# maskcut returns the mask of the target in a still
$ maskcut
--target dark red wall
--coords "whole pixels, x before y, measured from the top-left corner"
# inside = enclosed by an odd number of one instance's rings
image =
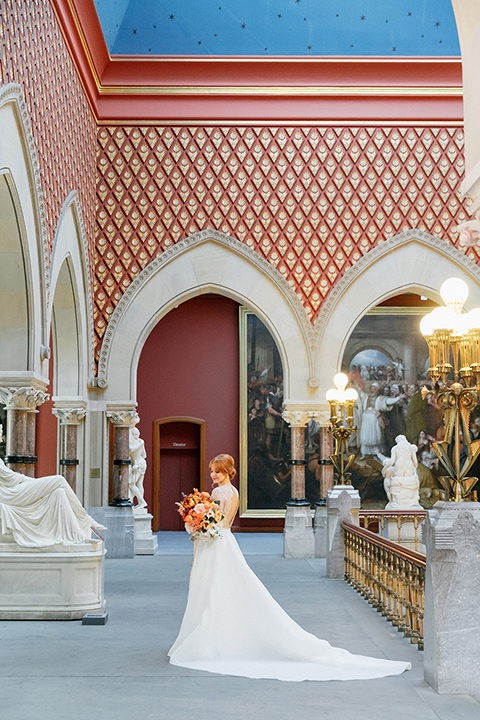
[[[38,460],[35,470],[35,476],[40,477],[57,474],[57,419],[52,412],[54,402],[50,399],[40,406],[36,418],[36,436],[35,441]],[[51,390],[49,387],[48,391],[51,396]]]
[[[228,453],[238,459],[239,435],[239,370],[238,303],[219,295],[203,295],[181,304],[162,319],[153,330],[145,343],[138,366],[137,387],[138,412],[140,416],[139,430],[145,442],[148,466],[144,485],[147,504],[152,509],[152,432],[153,422],[161,418],[175,416],[189,416],[204,419],[206,423],[206,462],[219,453]],[[207,489],[211,487],[207,474]]]

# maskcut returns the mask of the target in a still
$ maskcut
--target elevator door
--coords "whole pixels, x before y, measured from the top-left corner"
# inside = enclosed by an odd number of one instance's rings
[[[201,460],[200,445],[201,427],[198,423],[174,421],[159,425],[159,480],[158,485],[159,515],[158,520],[159,530],[183,530],[184,526],[175,503],[181,500],[182,494],[189,494],[195,486],[200,489],[201,481]]]

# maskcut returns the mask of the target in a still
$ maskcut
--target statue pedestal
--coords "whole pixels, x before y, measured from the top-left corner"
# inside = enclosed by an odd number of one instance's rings
[[[284,557],[289,558],[314,558],[314,540],[311,509],[311,505],[299,506],[288,505],[286,511],[284,533]]]
[[[345,571],[345,546],[341,524],[345,520],[357,525],[359,524],[359,511],[361,502],[359,492],[350,485],[336,485],[328,492],[327,501],[327,520],[328,536],[327,559],[327,577],[331,578],[344,577]]]
[[[424,637],[424,678],[438,693],[467,694],[475,696],[480,695],[480,675],[478,671],[478,656],[480,645],[480,625],[475,607],[480,593],[480,504],[473,502],[450,502],[438,501],[433,508],[427,511],[427,516],[422,526],[427,559],[425,580]]]
[[[154,555],[158,547],[158,541],[156,535],[153,534],[151,528],[151,524],[153,517],[145,508],[137,510],[135,507],[133,512],[135,527],[135,551],[137,555]]]
[[[107,560],[112,559],[122,559],[135,557],[135,530],[133,514],[133,506],[115,507],[117,506],[108,506],[104,507],[90,507],[86,508],[87,513],[98,522],[105,526],[105,530],[99,530],[100,534],[105,540],[106,556]]]
[[[73,545],[56,545],[45,548],[24,548],[13,542],[0,542],[0,620],[69,620],[80,619],[87,613],[100,613],[105,610],[103,568],[104,547],[100,539]]]

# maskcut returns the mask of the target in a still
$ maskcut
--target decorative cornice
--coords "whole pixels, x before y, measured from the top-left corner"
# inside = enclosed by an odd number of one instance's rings
[[[304,428],[309,422],[311,418],[311,413],[307,411],[291,411],[287,409],[282,414],[283,419],[292,427],[297,427]]]
[[[177,243],[158,256],[148,265],[144,269],[129,286],[116,307],[105,332],[99,359],[97,385],[104,389],[108,383],[108,364],[111,346],[117,326],[133,300],[150,278],[174,259],[195,247],[207,242],[215,242],[232,250],[249,261],[258,269],[260,268],[277,287],[286,298],[295,314],[307,340],[307,347],[313,348],[312,340],[314,336],[314,332],[306,310],[291,286],[274,266],[262,257],[258,252],[229,236],[211,228],[207,228]]]
[[[30,118],[24,97],[22,87],[16,83],[10,83],[0,88],[0,107],[9,103],[13,104],[22,128],[26,152],[29,162],[29,167],[35,188],[33,196],[33,204],[36,211],[42,250],[42,261],[46,303],[48,304],[50,291],[50,256],[49,251],[45,207],[39,163],[34,141]]]

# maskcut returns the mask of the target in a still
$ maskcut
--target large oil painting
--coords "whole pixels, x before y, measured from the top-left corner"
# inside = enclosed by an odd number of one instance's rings
[[[281,416],[284,408],[283,387],[283,370],[281,357],[274,339],[267,328],[255,314],[243,307],[240,310],[240,349],[241,355],[240,370],[241,374],[240,383],[241,390],[240,407],[240,511],[242,516],[271,517],[282,517],[285,513],[285,504],[291,497],[290,428]],[[319,498],[319,483],[317,477],[319,442],[319,425],[311,422],[306,433],[306,490],[308,499],[313,503]]]
[[[362,318],[350,336],[343,357],[342,370],[348,375],[350,383],[357,390],[359,397],[354,408],[356,431],[351,437],[350,450],[355,456],[351,471],[351,483],[359,490],[363,508],[383,508],[388,501],[383,486],[382,458],[389,457],[397,435],[405,435],[409,441],[417,446],[418,472],[420,483],[420,501],[424,508],[429,508],[444,495],[437,477],[444,473],[431,444],[444,438],[443,416],[431,392],[422,397],[421,388],[433,389],[428,372],[428,348],[419,328],[420,319],[432,309],[432,304],[418,296],[413,296],[417,304],[377,306]],[[472,419],[472,432],[480,433],[480,413],[476,410]],[[405,295],[397,299],[405,301]]]

